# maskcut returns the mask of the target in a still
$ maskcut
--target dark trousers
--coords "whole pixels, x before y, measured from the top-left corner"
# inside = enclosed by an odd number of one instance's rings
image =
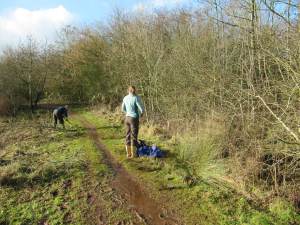
[[[64,121],[63,117],[60,117],[55,114],[53,114],[54,124],[55,128],[56,126],[58,121],[60,121],[58,122],[64,126]]]
[[[139,122],[139,118],[128,117],[128,115],[125,119],[126,133],[126,145],[130,145],[132,144],[136,146],[138,145],[138,140]]]

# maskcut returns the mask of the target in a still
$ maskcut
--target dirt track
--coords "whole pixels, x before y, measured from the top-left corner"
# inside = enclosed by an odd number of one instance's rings
[[[125,199],[127,206],[134,215],[135,216],[146,224],[153,225],[171,225],[180,224],[171,216],[169,214],[164,202],[157,202],[150,198],[149,195],[136,179],[130,174],[126,170],[112,155],[105,145],[101,142],[101,138],[97,132],[96,127],[83,118],[80,119],[83,125],[87,128],[88,134],[95,144],[98,149],[103,153],[104,159],[104,163],[111,167],[115,175],[111,183],[112,188],[116,190],[117,193]]]

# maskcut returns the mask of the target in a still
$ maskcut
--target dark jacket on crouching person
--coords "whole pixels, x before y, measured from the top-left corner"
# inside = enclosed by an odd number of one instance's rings
[[[53,111],[54,127],[56,127],[58,120],[61,125],[62,123],[63,128],[65,128],[64,123],[64,118],[68,119],[68,107],[66,106],[63,106],[59,107]]]

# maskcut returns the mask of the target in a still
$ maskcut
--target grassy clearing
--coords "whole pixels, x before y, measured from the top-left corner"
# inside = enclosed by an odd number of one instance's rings
[[[4,118],[0,120],[0,199],[0,224],[96,224],[101,220],[108,224],[115,224],[121,221],[128,221],[133,220],[129,211],[114,200],[117,196],[108,184],[113,176],[109,168],[101,162],[102,156],[93,143],[87,136],[85,130],[79,126],[79,121],[72,120],[72,125],[67,125],[67,130],[54,130],[51,126],[50,115],[43,113],[35,115],[35,120],[30,120],[25,115],[13,120]]]
[[[215,139],[210,135],[204,135],[200,138],[188,136],[179,138],[175,137],[170,138],[155,132],[154,128],[142,127],[140,137],[157,144],[168,153],[168,157],[162,160],[139,158],[126,161],[123,138],[124,134],[123,127],[117,116],[103,113],[79,110],[76,117],[71,118],[72,125],[67,125],[67,131],[51,129],[51,116],[44,113],[37,114],[33,121],[25,116],[21,116],[16,119],[0,119],[0,126],[0,224],[96,224],[100,219],[106,224],[130,223],[135,220],[125,204],[109,185],[113,176],[112,171],[106,165],[101,162],[102,156],[88,137],[78,118],[83,116],[95,125],[104,142],[114,155],[126,168],[143,182],[153,198],[166,203],[173,202],[168,207],[176,212],[186,224],[267,224],[298,224],[299,218],[292,206],[280,199],[276,199],[267,207],[262,208],[258,205],[252,202],[225,183],[220,182],[217,178],[224,175],[226,166],[224,162],[214,160],[214,156],[217,151],[218,145]],[[189,177],[196,180],[192,183],[187,182]],[[191,167],[191,163],[198,163]]]
[[[275,199],[268,207],[262,207],[254,202],[249,201],[246,197],[237,192],[238,191],[226,183],[222,182],[217,178],[224,177],[226,165],[224,161],[216,161],[214,156],[218,151],[218,142],[213,138],[219,138],[219,136],[201,135],[202,138],[190,136],[179,138],[168,138],[164,135],[154,135],[150,128],[142,127],[140,137],[158,145],[168,153],[168,157],[162,160],[158,160],[143,158],[139,158],[131,160],[125,160],[125,154],[123,136],[123,127],[115,115],[109,115],[97,112],[89,113],[83,114],[87,119],[95,124],[104,142],[118,160],[123,162],[124,166],[130,171],[140,178],[152,194],[154,198],[159,199],[163,196],[166,202],[173,202],[170,206],[183,219],[186,224],[250,224],[263,225],[276,224],[280,225],[293,224],[297,224],[300,219],[291,205],[279,199]],[[186,180],[191,178],[193,182]]]
[[[1,198],[0,215],[0,220],[2,224],[32,224],[47,221],[52,224],[71,222],[78,224],[84,223],[84,213],[89,206],[80,198],[84,198],[84,193],[82,189],[86,164],[84,149],[92,147],[90,143],[82,137],[82,132],[78,130],[74,130],[67,132],[59,131],[55,131],[49,128],[43,128],[39,126],[33,126],[32,122],[21,119],[17,121],[6,123],[1,122],[2,132],[5,135],[1,143],[6,146],[1,151],[0,194]],[[14,139],[14,143],[8,143],[5,138],[7,134]]]

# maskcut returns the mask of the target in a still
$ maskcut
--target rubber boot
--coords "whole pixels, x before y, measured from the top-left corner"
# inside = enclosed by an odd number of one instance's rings
[[[135,145],[131,145],[131,158],[132,158],[136,157],[136,151],[137,149]]]
[[[132,154],[131,145],[127,145],[125,146],[126,148],[127,158],[131,158],[132,156]]]

